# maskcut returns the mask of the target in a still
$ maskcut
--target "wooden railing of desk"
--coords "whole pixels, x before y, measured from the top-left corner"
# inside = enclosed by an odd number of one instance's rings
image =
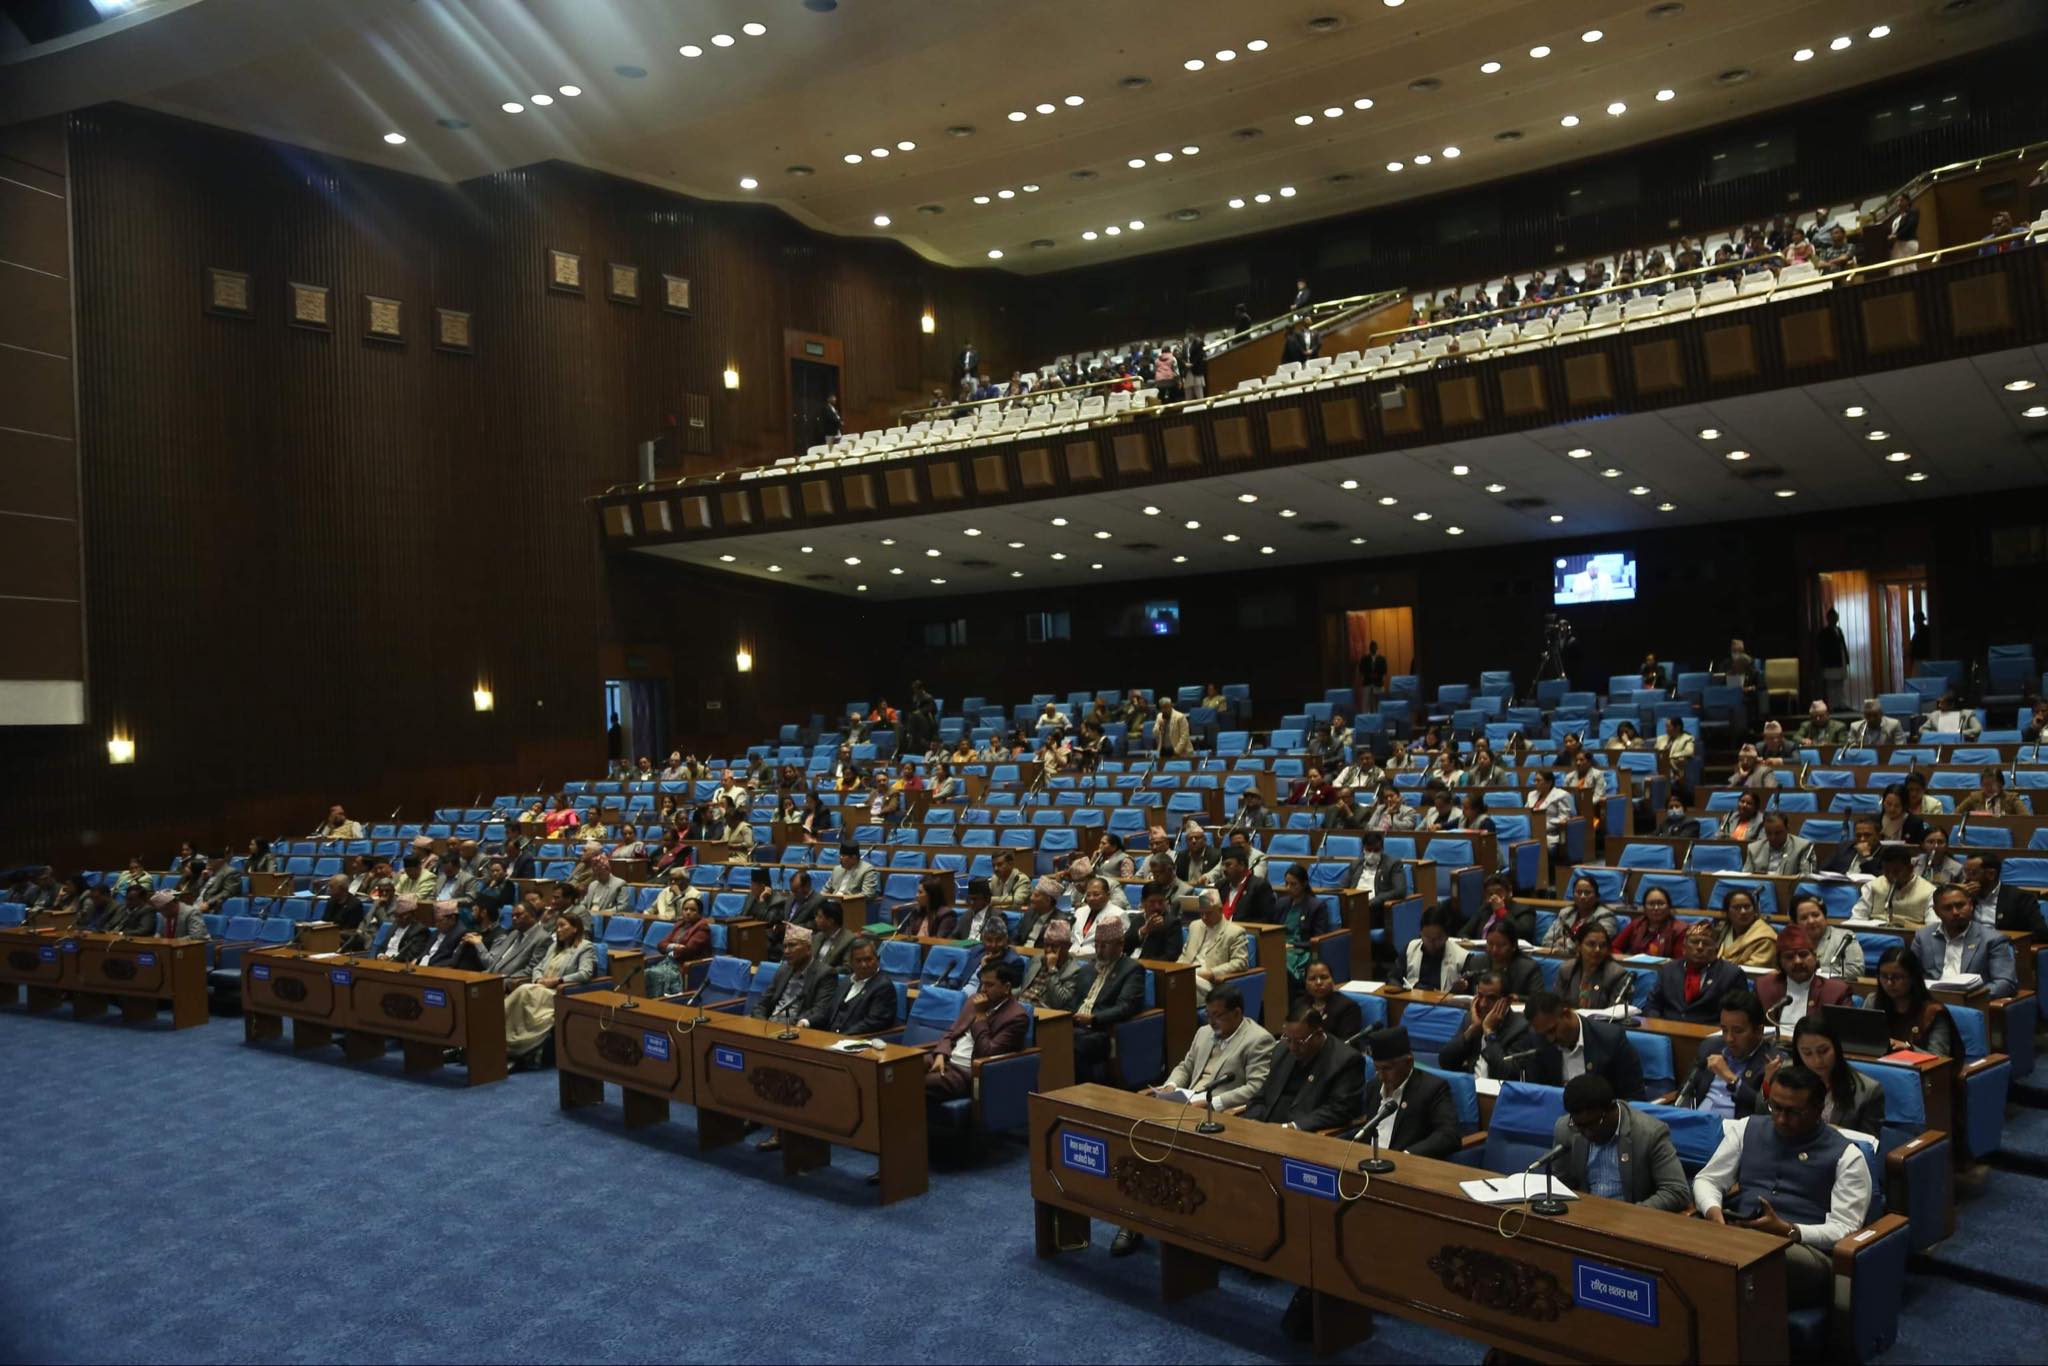
[[[174,1030],[206,1024],[210,1019],[205,980],[207,954],[205,941],[123,936],[103,933],[11,928],[0,932],[0,1001],[12,1002],[18,989],[25,989],[29,1010],[52,1010],[68,996],[76,1020],[103,1015],[111,1004],[117,1004],[126,1022],[154,1020],[161,1002],[169,1001]]]
[[[1394,1172],[1367,1180],[1354,1170],[1361,1149],[1334,1139],[1236,1118],[1213,1136],[1173,1128],[1177,1105],[1087,1084],[1032,1097],[1030,1150],[1039,1257],[1087,1245],[1089,1220],[1100,1218],[1159,1240],[1162,1294],[1169,1304],[1213,1287],[1224,1263],[1266,1274],[1313,1290],[1315,1348],[1325,1354],[1355,1342],[1367,1326],[1354,1305],[1384,1310],[1540,1360],[1782,1362],[1788,1353],[1782,1239],[1605,1200],[1579,1199],[1558,1219],[1528,1216],[1511,1241],[1499,1233],[1504,1211],[1470,1201],[1458,1188],[1474,1168],[1398,1155]],[[1578,1312],[1574,1304],[1575,1265],[1583,1260],[1659,1282],[1659,1314],[1655,1323]]]
[[[433,1071],[443,1066],[448,1049],[463,1050],[469,1086],[502,1080],[507,1071],[503,977],[493,974],[392,964],[365,958],[317,958],[297,949],[261,949],[243,955],[242,984],[246,1042],[281,1038],[285,1020],[291,1020],[293,1048],[302,1051],[338,1042],[350,1062],[381,1059],[388,1037],[401,1041],[405,1072]]]

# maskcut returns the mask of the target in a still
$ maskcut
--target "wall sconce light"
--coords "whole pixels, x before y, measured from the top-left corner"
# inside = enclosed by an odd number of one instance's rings
[[[726,390],[737,390],[740,386],[740,373],[734,365],[728,365],[723,372],[723,383]]]
[[[927,336],[935,335],[936,323],[935,316],[929,311],[925,311],[920,320],[920,328],[922,333]]]
[[[128,765],[134,762],[136,754],[136,745],[131,737],[116,735],[107,740],[108,762],[115,765]]]
[[[474,710],[480,713],[493,711],[495,702],[494,694],[492,690],[479,684],[472,692]]]
[[[736,650],[735,657],[736,670],[741,673],[750,673],[753,668],[754,659],[749,649],[742,645]]]

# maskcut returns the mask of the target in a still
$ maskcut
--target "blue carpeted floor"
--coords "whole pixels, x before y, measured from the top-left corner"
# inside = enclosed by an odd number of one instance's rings
[[[1288,1288],[1228,1272],[1218,1293],[1161,1308],[1153,1254],[1035,1259],[1022,1148],[936,1155],[932,1194],[883,1210],[874,1205],[860,1154],[793,1182],[750,1146],[699,1156],[686,1107],[668,1125],[628,1135],[615,1105],[563,1115],[552,1073],[523,1074],[473,1092],[443,1079],[403,1078],[396,1057],[365,1067],[244,1044],[234,1019],[180,1034],[0,1010],[0,1071],[10,1080],[0,1139],[11,1159],[0,1214],[0,1361],[758,1361],[1309,1361],[1276,1332]],[[1995,1360],[2034,1353],[2048,1310],[1928,1274],[1911,1286],[1909,1324],[1891,1361]],[[1973,1202],[1959,1244],[2009,1259],[2018,1239],[2034,1250],[2048,1183],[1998,1172],[2016,1187]],[[1376,1337],[1345,1355],[1348,1361],[1478,1361],[1479,1346],[1383,1315]],[[2016,1338],[2016,1314],[2036,1330]]]

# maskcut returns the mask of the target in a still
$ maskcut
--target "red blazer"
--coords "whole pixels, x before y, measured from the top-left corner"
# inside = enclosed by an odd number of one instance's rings
[[[1842,1004],[1851,1001],[1851,988],[1847,982],[1838,978],[1822,978],[1817,976],[1809,983],[1809,1011],[1813,1006]],[[1755,981],[1755,991],[1759,1001],[1766,1011],[1776,1008],[1786,995],[1786,980],[1782,971],[1757,977]]]
[[[1028,1024],[1028,1013],[1013,997],[985,1017],[979,1016],[970,1000],[963,1005],[962,1012],[945,1034],[929,1047],[943,1057],[951,1054],[963,1032],[971,1032],[973,1039],[973,1057],[978,1059],[1016,1052],[1024,1048]]]
[[[709,958],[713,953],[708,919],[700,917],[692,926],[678,925],[663,940],[659,946],[661,952],[683,962]]]

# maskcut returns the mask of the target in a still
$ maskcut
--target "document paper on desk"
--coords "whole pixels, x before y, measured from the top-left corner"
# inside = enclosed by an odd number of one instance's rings
[[[1546,1193],[1546,1180],[1541,1174],[1522,1174],[1514,1176],[1460,1182],[1460,1189],[1471,1198],[1484,1204],[1499,1205],[1518,1203],[1536,1198]],[[1572,1200],[1579,1198],[1576,1192],[1553,1180],[1547,1184],[1548,1193],[1559,1199]]]

